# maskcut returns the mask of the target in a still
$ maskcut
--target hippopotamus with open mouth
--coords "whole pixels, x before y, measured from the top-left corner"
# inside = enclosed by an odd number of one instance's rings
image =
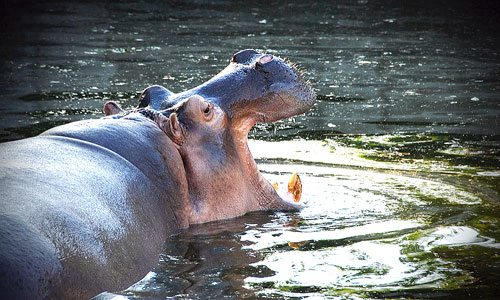
[[[271,185],[259,172],[247,145],[247,133],[256,122],[271,122],[305,112],[312,107],[316,97],[313,90],[292,65],[277,57],[252,50],[244,50],[235,54],[227,68],[207,82],[191,90],[175,94],[160,86],[149,87],[141,95],[138,108],[153,111],[152,119],[138,112],[121,117],[81,121],[53,128],[36,137],[0,144],[0,190],[1,200],[0,223],[0,293],[8,299],[78,299],[91,297],[103,291],[121,290],[139,280],[156,265],[164,243],[169,235],[192,224],[235,217],[251,211],[297,209],[296,205],[282,199]],[[121,111],[111,103],[105,106],[106,114],[110,115]]]

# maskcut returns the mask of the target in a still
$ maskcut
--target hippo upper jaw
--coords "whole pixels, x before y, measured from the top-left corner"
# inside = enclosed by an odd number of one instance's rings
[[[166,109],[179,102],[194,95],[199,95],[222,108],[234,125],[243,127],[243,132],[248,131],[256,122],[268,123],[303,113],[309,110],[313,105],[316,99],[315,93],[308,81],[304,79],[303,72],[291,62],[276,56],[261,53],[247,48],[234,54],[228,66],[218,74],[203,84],[190,90],[178,94],[174,94],[162,100],[161,109]],[[170,93],[165,89],[165,94]],[[151,100],[146,102],[153,104]]]
[[[308,81],[303,78],[302,71],[286,60],[267,54],[262,54],[252,50],[242,50],[234,55],[229,66],[218,75],[213,78],[214,81],[232,80],[232,86],[236,87],[237,92],[227,94],[222,97],[216,97],[213,101],[217,102],[226,112],[230,117],[232,124],[232,129],[238,133],[240,139],[246,137],[251,128],[257,123],[269,123],[304,113],[313,107],[316,99],[316,94]]]
[[[297,105],[295,94],[303,92],[300,87],[293,90],[285,92],[268,94],[265,98],[258,99],[253,102],[253,104],[248,104],[247,110],[236,115],[232,119],[232,129],[237,132],[240,139],[247,136],[252,127],[257,123],[270,123],[274,122],[297,115],[307,112],[314,105],[314,100],[310,101],[304,101]],[[286,111],[279,109],[283,107],[287,107]]]
[[[235,54],[229,66],[218,76],[214,77],[215,80],[221,80],[229,77],[236,90],[232,93],[227,94],[214,100],[225,110],[235,125],[246,123],[252,125],[258,122],[264,123],[273,122],[306,112],[313,106],[316,96],[308,81],[303,79],[302,72],[294,64],[275,56],[259,53],[253,50],[244,50]]]

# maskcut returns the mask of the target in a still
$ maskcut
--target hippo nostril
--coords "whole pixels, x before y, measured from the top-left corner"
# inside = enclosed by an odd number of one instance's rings
[[[273,56],[269,54],[265,55],[259,58],[258,63],[259,61],[259,64],[263,65],[268,63],[272,61],[273,60]]]
[[[242,50],[234,54],[232,58],[231,57],[231,62],[238,63],[245,63],[249,62],[251,57],[256,54],[258,54],[260,53],[252,49],[244,49],[246,50]]]

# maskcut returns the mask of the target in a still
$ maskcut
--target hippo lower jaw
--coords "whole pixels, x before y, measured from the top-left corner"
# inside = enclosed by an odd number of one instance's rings
[[[269,123],[306,112],[312,107],[314,100],[306,102],[305,101],[294,110],[289,110],[287,115],[272,116],[268,114],[264,115],[259,113],[253,115],[246,118],[241,118],[231,126],[232,131],[232,135],[235,139],[236,150],[244,168],[244,173],[246,174],[251,187],[254,192],[256,203],[258,203],[258,207],[252,210],[269,210],[296,211],[303,207],[303,206],[293,202],[293,200],[281,196],[269,181],[261,174],[250,150],[248,146],[248,134],[252,127],[257,123]],[[314,99],[314,93],[311,92],[310,97]],[[280,101],[275,101],[275,103],[280,103]]]
[[[248,146],[247,136],[245,133],[244,138],[238,139],[237,149],[241,159],[243,160],[245,168],[244,172],[248,175],[248,180],[254,192],[256,202],[258,206],[257,210],[271,210],[294,211],[299,210],[302,206],[286,200],[279,195],[271,183],[261,174]]]
[[[284,199],[277,193],[273,186],[260,172],[247,144],[247,135],[234,139],[234,146],[231,151],[233,160],[223,165],[219,165],[216,171],[210,168],[200,167],[203,163],[183,153],[185,170],[189,188],[189,193],[192,202],[188,224],[197,224],[237,217],[252,211],[298,211],[302,206]],[[225,147],[228,152],[231,147]]]

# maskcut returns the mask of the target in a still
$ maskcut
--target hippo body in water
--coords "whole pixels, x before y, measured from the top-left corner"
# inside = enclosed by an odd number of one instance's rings
[[[247,146],[247,133],[256,122],[269,122],[307,111],[316,99],[310,87],[289,65],[278,58],[251,50],[245,50],[236,54],[227,68],[208,82],[190,91],[176,94],[157,86],[147,89],[141,97],[139,107],[148,107],[153,110],[172,110],[173,114],[153,121],[135,112],[124,117],[81,121],[53,128],[36,137],[0,145],[0,294],[9,299],[76,299],[89,298],[103,291],[114,291],[124,289],[140,279],[157,264],[164,242],[169,235],[192,224],[234,217],[256,210],[295,209],[294,205],[283,200],[260,174]],[[118,111],[113,107],[109,114]]]

